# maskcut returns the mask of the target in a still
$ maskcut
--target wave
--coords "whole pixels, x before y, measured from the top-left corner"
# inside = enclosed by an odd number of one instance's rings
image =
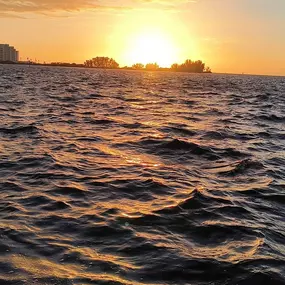
[[[152,145],[155,147],[156,151],[164,151],[162,150],[169,151],[185,151],[190,152],[197,155],[213,155],[214,157],[214,153],[210,148],[202,146],[201,146],[195,143],[186,141],[185,140],[175,139],[169,140],[171,141],[165,140],[145,139],[143,139],[139,142],[143,145]]]
[[[194,131],[183,127],[165,127],[161,129],[164,132],[171,132],[184,135],[188,136],[192,136],[190,137],[197,135],[197,132]]]
[[[249,156],[249,155],[238,150],[233,148],[224,148],[220,149],[218,148],[201,145],[196,143],[180,139],[164,140],[160,140],[149,138],[142,138],[139,143],[144,146],[151,147],[151,151],[153,151],[161,155],[169,155],[178,153],[183,152],[186,156],[186,154],[190,154],[204,157],[209,160],[218,160],[224,157],[237,158],[241,158]]]
[[[222,169],[219,173],[219,174],[229,176],[234,176],[238,175],[243,174],[247,171],[251,169],[254,170],[256,170],[264,168],[264,166],[261,162],[250,160],[252,159],[245,159],[228,166],[227,168],[231,168],[223,171]]]
[[[86,196],[89,193],[86,191],[76,187],[60,186],[61,187],[57,187],[49,191],[49,193],[56,195],[66,195],[68,196],[81,198]]]
[[[258,119],[268,121],[276,122],[278,123],[285,122],[285,117],[276,115],[274,114],[270,114],[272,115],[264,115],[258,116]]]
[[[24,134],[38,134],[39,130],[39,128],[34,125],[29,125],[25,126],[18,126],[12,127],[0,128],[0,133],[5,134],[11,135]]]
[[[94,120],[90,120],[90,121],[92,124],[101,125],[106,125],[113,124],[114,122],[113,120],[105,119],[98,119]]]
[[[168,195],[172,192],[174,192],[174,189],[173,189],[169,186],[162,183],[163,182],[156,181],[152,179],[148,179],[146,180],[133,180],[135,181],[129,180],[126,181],[122,180],[115,180],[110,183],[111,188],[110,190],[115,192],[121,196],[124,194],[124,197],[128,197],[130,199],[135,199],[135,200],[139,199],[142,201],[149,201],[153,200],[153,195]]]

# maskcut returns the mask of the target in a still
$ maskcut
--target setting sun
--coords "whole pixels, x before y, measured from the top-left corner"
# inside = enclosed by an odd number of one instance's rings
[[[170,15],[161,11],[146,11],[142,10],[129,13],[121,17],[120,22],[113,26],[108,37],[108,48],[106,53],[117,59],[123,66],[132,66],[133,64],[140,63],[145,65],[148,63],[156,63],[161,67],[169,67],[174,63],[182,63],[186,58],[197,59],[204,59],[200,55],[197,48],[197,42],[195,36],[191,30],[191,26],[185,26],[175,14]]]
[[[168,67],[177,60],[178,56],[178,50],[167,36],[161,33],[149,32],[140,34],[134,38],[133,43],[130,48],[129,56],[130,62],[134,63],[139,62],[143,64],[152,63],[156,62],[163,67]]]

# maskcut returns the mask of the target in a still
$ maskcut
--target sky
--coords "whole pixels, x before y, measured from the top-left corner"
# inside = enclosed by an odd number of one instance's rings
[[[0,0],[0,43],[7,43],[16,47],[20,52],[20,56],[23,61],[29,58],[43,62],[52,62],[57,61],[82,63],[86,60],[98,56],[106,56],[113,57],[121,66],[130,65],[137,63],[158,62],[160,66],[169,67],[173,62],[182,63],[185,59],[202,60],[215,72],[224,73],[239,73],[285,75],[285,0],[67,0]]]

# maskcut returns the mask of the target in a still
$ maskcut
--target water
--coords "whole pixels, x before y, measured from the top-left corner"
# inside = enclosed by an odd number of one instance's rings
[[[208,284],[214,285],[231,284],[285,284],[285,77],[275,77],[138,72],[15,66],[0,66],[0,205],[1,229],[0,285],[40,284],[63,285],[116,284],[189,284],[193,285]]]

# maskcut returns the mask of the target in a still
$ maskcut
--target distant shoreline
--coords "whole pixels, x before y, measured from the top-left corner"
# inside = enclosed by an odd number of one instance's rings
[[[114,70],[121,70],[138,71],[142,71],[161,72],[180,72],[184,73],[201,74],[210,74],[213,72],[206,72],[208,71],[200,72],[178,71],[173,70],[169,68],[160,68],[151,70],[147,69],[137,69],[130,67],[107,68],[101,67],[89,67],[83,64],[69,63],[56,64],[50,63],[41,63],[15,62],[0,62],[0,64],[5,65],[15,65],[34,66],[39,66],[58,67],[67,67],[78,68],[95,69]]]
[[[125,67],[121,68],[104,68],[86,67],[85,65],[81,64],[63,64],[59,65],[49,64],[37,63],[17,62],[18,63],[12,62],[0,62],[0,65],[16,65],[33,66],[37,66],[58,67],[63,67],[68,68],[66,67],[79,68],[91,69],[112,70],[119,70],[140,71],[144,71],[165,72],[183,73],[198,74],[212,74],[229,75],[250,76],[260,76],[281,77],[285,77],[285,75],[263,74],[240,73],[226,73],[210,72],[212,73],[206,72],[200,73],[180,71],[175,71],[171,70],[168,68],[161,68],[157,70],[148,70],[144,69],[140,70],[138,69],[134,69],[130,67],[126,68]]]

